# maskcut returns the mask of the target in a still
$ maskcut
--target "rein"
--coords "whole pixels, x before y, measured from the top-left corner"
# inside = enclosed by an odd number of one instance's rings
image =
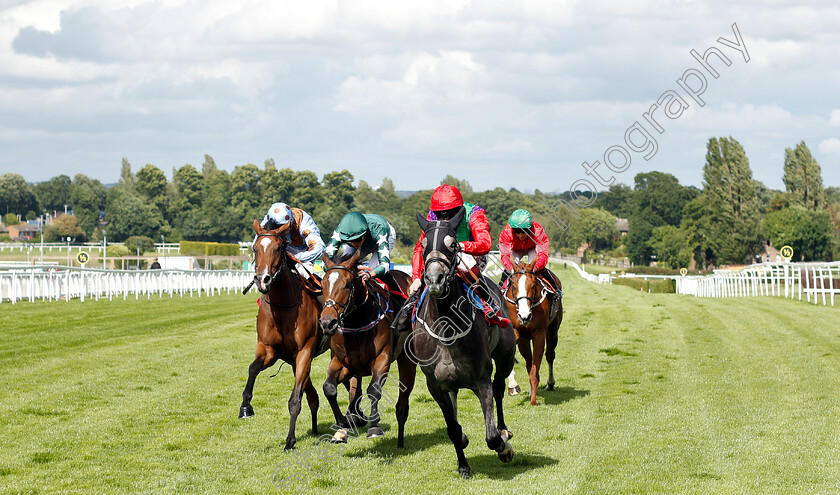
[[[270,276],[270,280],[266,287],[270,287],[281,273],[288,268],[287,262],[289,258],[295,259],[291,254],[286,252],[286,241],[282,236],[275,234],[266,233],[262,234],[258,234],[254,242],[261,237],[274,237],[280,240],[280,246],[275,252],[282,252],[280,266]],[[301,302],[301,295],[298,291],[296,300],[289,304],[282,304],[271,302],[268,298],[268,294],[264,294],[261,296],[261,300],[269,304],[269,306],[276,308],[285,309],[293,308],[299,306]],[[256,282],[256,273],[254,279]]]
[[[419,315],[419,308],[422,308],[429,291],[428,286],[424,289],[417,304],[414,316],[415,322],[419,323],[430,336],[447,346],[470,333],[474,323],[476,306],[470,295],[470,289],[462,282],[466,290],[468,303],[471,310],[470,315],[472,319],[466,329],[458,328],[451,324],[451,318],[440,318],[430,325]],[[443,282],[444,290],[443,294],[439,295],[436,299],[446,299],[452,290],[452,286],[457,276],[457,256],[460,251],[460,243],[457,242],[452,259],[438,255],[428,257],[424,261],[426,268],[433,263],[441,263],[446,269],[446,275]],[[454,237],[458,234],[448,225],[442,225],[438,224],[425,231],[427,240],[431,237],[429,232],[443,230]],[[453,335],[440,335],[450,330],[454,330]],[[427,304],[424,317],[428,318],[429,307]]]
[[[529,310],[532,310],[543,302],[546,298],[548,292],[547,291],[544,284],[536,272],[529,270],[519,270],[512,273],[509,279],[508,287],[504,296],[505,300],[516,306],[520,300],[524,299],[528,301],[529,305]],[[527,274],[532,274],[541,289],[541,296],[539,300],[535,302],[536,297],[524,296],[520,296],[513,300],[508,297],[508,293],[514,287],[513,276],[519,274],[524,275]]]
[[[457,275],[457,255],[461,250],[460,243],[456,243],[456,248],[452,259],[442,256],[431,256],[423,261],[426,267],[433,263],[440,263],[446,268],[447,272],[443,284],[446,290],[440,297],[444,298],[448,296],[450,286]],[[430,227],[426,232],[426,238],[429,239],[429,233],[432,231],[445,230],[454,237],[458,234],[448,225],[441,225],[439,220],[437,225]]]
[[[340,265],[335,265],[325,270],[323,278],[327,279],[327,273],[332,270],[343,270],[349,272],[353,280],[350,291],[350,295],[345,303],[338,302],[331,298],[324,300],[324,308],[339,308],[342,310],[335,309],[339,325],[338,331],[341,333],[358,333],[369,330],[374,327],[383,319],[390,307],[390,303],[386,299],[385,310],[382,309],[382,297],[377,293],[375,293],[377,300],[379,312],[378,316],[374,320],[363,326],[358,328],[351,328],[345,327],[344,321],[346,317],[352,314],[367,303],[370,298],[370,289],[365,285],[365,298],[360,304],[356,304],[355,296],[356,294],[356,273],[353,269]],[[351,300],[353,303],[351,308]]]

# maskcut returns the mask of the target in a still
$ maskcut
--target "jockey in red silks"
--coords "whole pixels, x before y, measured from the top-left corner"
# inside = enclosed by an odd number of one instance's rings
[[[460,245],[458,270],[463,278],[471,282],[482,280],[481,271],[485,263],[484,257],[489,253],[492,243],[488,222],[485,211],[482,207],[464,201],[458,188],[447,184],[443,184],[435,189],[432,195],[430,209],[427,219],[432,221],[437,220],[450,220],[463,207],[465,211],[461,222],[457,227],[456,237]],[[409,289],[410,294],[414,293],[421,286],[424,267],[423,250],[421,243],[426,234],[422,231],[414,250],[412,261],[412,283]],[[510,322],[507,318],[500,317],[495,310],[486,304],[485,315],[490,323],[506,328]]]
[[[537,222],[532,219],[530,213],[523,209],[518,209],[511,214],[509,221],[500,235],[499,242],[499,248],[501,260],[506,270],[503,274],[501,281],[503,289],[513,269],[511,257],[517,260],[524,256],[528,256],[528,263],[535,261],[534,270],[550,283],[556,294],[560,293],[553,276],[546,270],[549,254],[549,239],[543,227]]]

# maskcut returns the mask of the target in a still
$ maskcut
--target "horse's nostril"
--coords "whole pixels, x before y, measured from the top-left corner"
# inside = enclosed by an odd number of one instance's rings
[[[328,327],[330,330],[334,330],[338,325],[338,321],[334,319],[328,323]]]
[[[262,283],[265,285],[266,285],[271,282],[271,278],[269,275],[265,275],[262,279]]]

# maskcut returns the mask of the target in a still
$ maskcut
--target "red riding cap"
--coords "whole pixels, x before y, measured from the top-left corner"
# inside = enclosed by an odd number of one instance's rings
[[[463,205],[463,201],[462,196],[457,187],[446,184],[443,184],[435,189],[431,197],[431,205],[430,209],[433,211],[443,211],[458,207]]]

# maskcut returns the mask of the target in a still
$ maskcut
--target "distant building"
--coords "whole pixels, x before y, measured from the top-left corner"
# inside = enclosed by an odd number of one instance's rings
[[[8,226],[8,233],[13,240],[31,240],[40,232],[40,228],[36,225],[32,225],[25,223]]]
[[[626,236],[629,231],[629,223],[628,219],[620,218],[616,218],[617,227],[621,237]]]
[[[783,257],[781,255],[779,250],[772,246],[772,241],[766,240],[763,245],[763,251],[759,258],[761,258],[759,262],[779,262],[783,261]]]

